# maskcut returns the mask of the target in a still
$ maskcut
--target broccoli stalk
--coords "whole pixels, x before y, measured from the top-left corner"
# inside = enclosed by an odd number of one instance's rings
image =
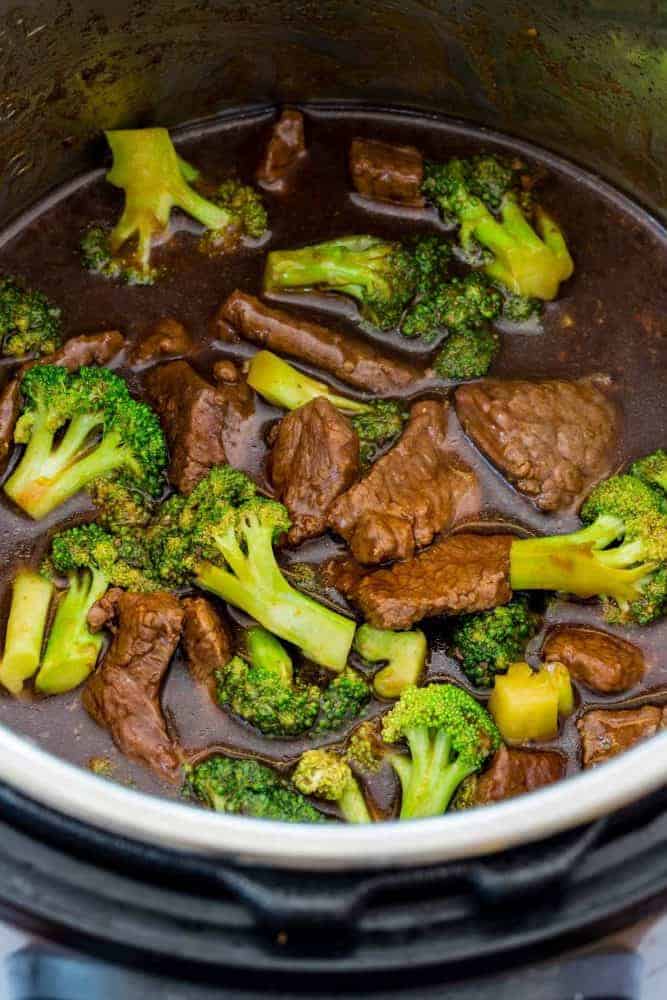
[[[596,596],[604,599],[609,619],[647,624],[662,614],[667,600],[667,517],[662,496],[634,475],[618,475],[606,480],[594,489],[582,508],[581,517],[585,527],[569,535],[513,540],[510,552],[510,579],[512,588],[522,590],[541,589],[567,592],[585,598]]]
[[[361,789],[345,759],[334,752],[324,749],[316,749],[305,752],[301,757],[292,775],[292,780],[298,791],[305,795],[312,795],[325,800],[337,803],[346,822],[355,824],[371,822],[371,818]]]
[[[382,698],[397,698],[407,686],[417,684],[425,666],[427,653],[427,644],[425,634],[417,629],[405,632],[396,632],[375,628],[365,623],[355,632],[354,649],[366,662],[376,664],[380,662],[387,663],[373,676],[373,686],[376,694]]]
[[[148,541],[157,576],[171,587],[192,582],[244,611],[272,633],[300,648],[307,658],[336,672],[342,671],[346,664],[354,633],[354,622],[324,606],[291,587],[278,566],[273,549],[274,543],[289,529],[290,523],[286,508],[281,504],[257,495],[257,486],[244,474],[227,466],[217,466],[199,483],[188,497],[172,496],[149,529]]]
[[[21,383],[23,406],[14,434],[14,440],[27,446],[14,471],[4,485],[5,493],[32,518],[39,519],[97,480],[112,477],[119,477],[154,496],[161,491],[167,456],[166,444],[158,419],[149,407],[132,399],[124,380],[103,368],[82,368],[71,374],[60,366],[40,365],[28,370]]]
[[[314,808],[303,795],[293,789],[272,769],[252,759],[237,759],[215,755],[189,769],[183,791],[184,796],[196,799],[203,805],[218,812],[240,814],[251,817],[292,822],[325,822],[324,816]]]
[[[20,281],[12,277],[2,277],[0,281],[0,339],[3,354],[20,357],[29,354],[37,354],[42,355],[52,353],[60,346],[61,340],[60,309],[52,305],[41,292],[29,289]]]
[[[39,666],[49,611],[54,590],[52,582],[34,571],[23,569],[17,573],[12,585],[12,599],[6,627],[4,650],[0,664],[0,683],[15,696],[21,693],[24,681],[33,676]]]
[[[490,715],[478,702],[463,690],[450,684],[432,684],[421,688],[409,687],[404,690],[398,702],[383,719],[383,739],[390,744],[405,739],[409,749],[409,757],[397,751],[392,755],[391,762],[400,779],[402,790],[401,819],[435,816],[444,812],[457,788],[466,777],[479,770],[501,743],[500,735]]]
[[[368,466],[373,460],[378,451],[392,441],[401,433],[408,414],[406,408],[399,402],[387,400],[375,400],[363,402],[335,394],[327,385],[305,374],[270,351],[259,351],[250,362],[247,378],[247,383],[269,402],[285,409],[294,410],[319,397],[327,398],[334,407],[349,415],[360,442],[360,459],[362,467]]]
[[[493,687],[496,673],[506,671],[510,664],[522,659],[528,640],[534,635],[537,628],[538,618],[528,607],[525,598],[516,598],[507,605],[478,613],[463,615],[457,619],[452,634],[453,654],[460,660],[463,672],[474,685],[480,687]]]

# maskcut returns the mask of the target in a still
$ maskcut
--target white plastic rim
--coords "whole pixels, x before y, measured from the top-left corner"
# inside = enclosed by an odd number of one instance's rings
[[[150,796],[95,776],[48,753],[35,744],[0,726],[0,779],[39,803],[94,827],[150,845],[210,856],[238,863],[305,870],[341,870],[424,865],[492,853],[545,838],[613,812],[662,786],[667,779],[667,732],[658,735],[609,762],[541,790],[493,805],[431,819],[355,826],[343,824],[290,824],[218,814],[176,801]]]

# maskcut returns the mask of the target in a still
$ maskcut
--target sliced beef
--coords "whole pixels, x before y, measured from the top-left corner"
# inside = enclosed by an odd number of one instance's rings
[[[408,425],[398,443],[374,464],[367,476],[336,501],[329,514],[329,525],[348,542],[355,558],[361,563],[372,564],[411,557],[416,549],[429,544],[436,534],[450,527],[465,508],[470,512],[476,504],[476,481],[473,473],[448,450],[446,441],[448,404],[434,401],[422,401],[413,405]]]
[[[142,365],[152,361],[156,361],[186,356],[191,350],[193,345],[192,338],[184,326],[174,318],[164,317],[155,322],[135,344],[130,357],[131,364]]]
[[[14,377],[7,382],[0,393],[0,473],[4,472],[13,447],[15,426],[19,415],[21,402],[20,383],[18,378]]]
[[[572,677],[594,691],[605,694],[626,691],[640,682],[644,674],[645,666],[642,652],[632,644],[618,637],[588,626],[562,625],[550,631],[543,646],[542,655],[546,661],[559,661],[567,667]]]
[[[72,371],[84,366],[94,365],[105,366],[123,349],[125,342],[123,335],[118,330],[108,330],[100,333],[73,337],[66,341],[58,351],[42,359],[39,363],[46,363],[63,366]]]
[[[237,366],[231,359],[221,359],[214,364],[213,369],[213,376],[216,383],[231,384],[239,383],[241,375]]]
[[[221,337],[228,340],[228,329],[230,325],[245,339],[276,352],[307,362],[337,377],[343,382],[362,390],[383,395],[391,395],[410,387],[414,388],[425,376],[424,372],[406,361],[392,358],[384,354],[371,342],[348,333],[340,333],[297,317],[285,311],[268,307],[258,299],[239,291],[234,291],[220,308],[215,320],[216,326],[222,325]]]
[[[277,194],[284,194],[291,188],[298,167],[306,155],[303,115],[297,110],[285,109],[275,124],[262,161],[257,171],[257,180],[260,186]]]
[[[564,510],[576,506],[592,485],[612,472],[619,438],[619,414],[616,406],[602,390],[603,379],[588,378],[579,380],[507,381],[489,380],[461,385],[456,392],[456,410],[465,432],[514,485],[544,511]]]
[[[223,668],[232,657],[233,649],[231,632],[228,624],[210,601],[203,597],[192,597],[181,600],[184,613],[182,642],[190,672],[195,680],[209,688],[212,694],[215,684],[215,672]]]
[[[359,607],[370,624],[378,628],[404,629],[426,617],[442,614],[452,615],[489,609],[507,603],[511,597],[509,578],[509,552],[512,539],[507,535],[483,535],[462,533],[442,539],[412,559],[396,563],[390,569],[381,569],[364,575],[346,595]]]
[[[334,589],[344,596],[351,597],[362,579],[372,571],[367,567],[363,566],[350,556],[332,558],[323,563],[320,570],[321,578],[325,587]]]
[[[108,619],[113,607],[115,616],[115,635],[101,665],[87,682],[83,692],[83,704],[93,719],[108,730],[119,749],[133,760],[148,766],[164,780],[178,781],[181,756],[180,750],[168,734],[160,702],[160,691],[163,679],[180,638],[183,610],[175,597],[166,593],[141,594],[115,591],[104,611]]]
[[[341,413],[324,397],[319,397],[290,413],[281,420],[270,460],[270,474],[277,497],[287,506],[293,524],[287,536],[289,544],[295,546],[308,539],[319,536],[326,530],[327,516],[333,502],[356,481],[359,474],[359,439],[348,417]]]
[[[423,159],[419,150],[412,146],[395,145],[376,140],[356,138],[351,144],[349,161],[352,179],[355,189],[363,196],[380,201],[421,208],[424,204],[424,199],[421,193],[421,187],[423,179]]]
[[[597,709],[588,712],[576,722],[582,741],[583,767],[591,767],[629,749],[637,743],[655,734],[665,726],[665,710],[659,707],[647,705],[636,709],[607,710]]]
[[[531,751],[509,748],[502,746],[495,754],[488,769],[481,774],[476,783],[475,798],[476,804],[483,805],[523,794],[558,781],[565,775],[565,760],[559,753],[548,751]]]

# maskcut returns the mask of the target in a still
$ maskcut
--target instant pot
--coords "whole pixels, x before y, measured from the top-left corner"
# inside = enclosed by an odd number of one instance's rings
[[[98,780],[0,728],[0,901],[5,916],[59,945],[32,947],[12,957],[10,971],[16,1000],[64,1000],[148,997],[396,995],[542,1000],[637,997],[637,965],[632,953],[596,954],[548,962],[549,957],[637,919],[667,900],[667,733],[602,767],[536,793],[495,806],[431,820],[364,828],[329,825],[311,829],[207,813]],[[29,204],[99,164],[100,129],[154,124],[188,128],[225,114],[263,114],[282,103],[386,107],[442,116],[512,136],[566,158],[612,196],[664,238],[667,215],[667,6],[660,0],[543,0],[542,4],[400,0],[238,3],[217,1],[35,0],[20,5],[0,3],[0,176],[0,224],[8,226]]]

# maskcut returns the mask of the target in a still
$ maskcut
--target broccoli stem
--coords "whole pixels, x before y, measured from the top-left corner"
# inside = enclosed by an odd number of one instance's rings
[[[35,682],[36,689],[47,695],[61,694],[73,689],[85,680],[94,667],[103,643],[103,635],[90,632],[87,622],[87,616],[90,609],[106,592],[109,580],[101,573],[96,571],[70,575],[69,587],[59,602],[41,666]]]
[[[348,782],[338,803],[344,818],[350,823],[357,824],[370,823],[372,820],[362,792],[356,779],[353,777]]]
[[[327,385],[303,373],[270,351],[260,351],[251,359],[246,382],[271,404],[289,410],[294,410],[319,397],[325,397],[337,408],[345,412],[354,413],[370,412],[371,408],[368,404],[334,394]]]
[[[280,642],[269,632],[262,628],[256,627],[248,630],[246,638],[248,654],[253,665],[265,669],[278,676],[284,686],[291,686],[293,682],[293,671],[292,662],[288,654]]]
[[[47,619],[54,588],[52,583],[34,571],[24,570],[18,572],[13,583],[11,606],[6,628],[4,652],[0,666],[0,682],[14,695],[20,694],[25,681],[35,673],[39,665]]]
[[[445,811],[458,785],[475,770],[474,766],[462,762],[460,758],[450,763],[452,741],[446,730],[440,729],[432,734],[426,727],[418,726],[407,731],[406,737],[410,751],[410,759],[402,755],[393,755],[391,762],[401,781],[402,791],[401,819],[418,818],[440,815]]]
[[[299,250],[273,251],[268,255],[264,279],[265,290],[269,292],[292,288],[308,289],[323,285],[357,295],[369,284],[368,264],[363,260],[358,264],[353,257],[355,249],[364,251],[375,241],[362,237],[357,241],[358,247],[348,240],[340,246],[336,240]]]

